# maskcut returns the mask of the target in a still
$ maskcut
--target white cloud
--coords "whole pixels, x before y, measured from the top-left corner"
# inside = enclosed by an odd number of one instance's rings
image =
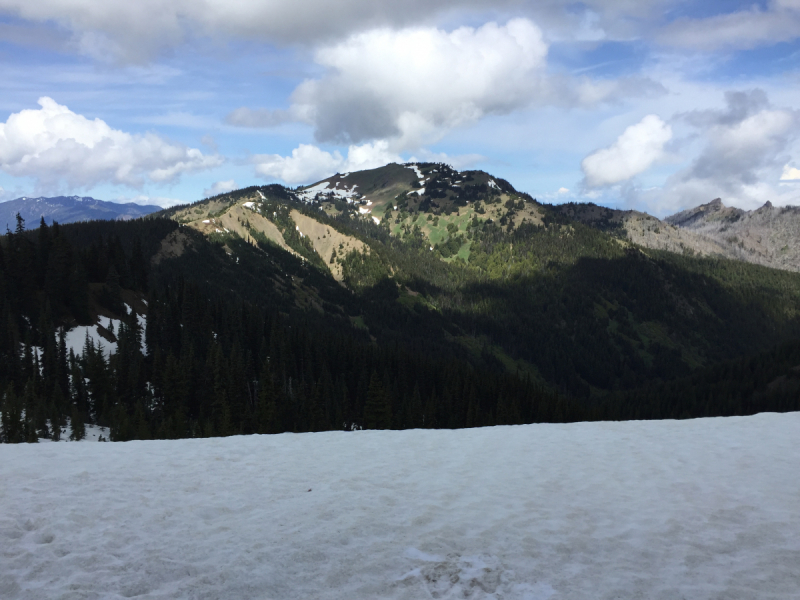
[[[307,183],[319,180],[339,172],[346,172],[376,168],[392,162],[403,162],[400,156],[389,151],[388,143],[383,140],[358,146],[354,145],[349,146],[347,157],[343,158],[337,150],[331,153],[312,145],[302,144],[292,151],[292,155],[288,157],[277,155],[258,155],[253,158],[257,174],[268,179],[278,179],[290,184]]]
[[[378,29],[355,35],[340,43],[318,49],[315,61],[328,69],[328,74],[320,79],[306,81],[293,93],[294,113],[316,124],[316,135],[318,140],[356,143],[371,139],[392,139],[395,149],[416,148],[437,138],[442,130],[473,122],[488,114],[504,114],[529,103],[539,85],[545,63],[547,48],[539,28],[527,19],[514,19],[503,25],[488,23],[479,28],[464,27],[448,32],[433,28],[415,28],[400,30]]]
[[[449,32],[432,27],[417,27],[398,30],[374,29],[354,35],[336,44],[322,46],[315,52],[314,61],[326,71],[320,78],[306,80],[294,90],[289,110],[280,110],[240,108],[227,115],[228,124],[246,127],[272,127],[291,120],[314,125],[316,141],[343,144],[357,144],[373,140],[387,140],[394,152],[415,151],[438,140],[452,129],[473,124],[488,115],[503,115],[535,105],[588,106],[624,97],[660,94],[666,90],[658,84],[643,77],[627,77],[614,80],[593,80],[585,76],[575,77],[547,73],[546,62],[548,49],[541,30],[529,19],[515,18],[502,25],[491,21],[478,28],[462,27]]]
[[[514,4],[514,0],[462,0],[456,4],[449,0],[407,0],[395,2],[375,2],[371,0],[342,0],[332,3],[321,0],[299,0],[289,2],[246,0],[232,3],[225,0],[174,0],[167,2],[156,0],[105,0],[101,2],[86,0],[0,0],[0,11],[29,21],[54,22],[72,32],[74,48],[83,53],[105,61],[110,57],[127,61],[140,62],[148,60],[163,50],[179,45],[189,38],[198,37],[215,40],[250,39],[282,44],[316,43],[338,39],[364,29],[389,26],[401,27],[427,20],[438,14],[458,8],[496,8],[506,4]]]
[[[324,178],[340,170],[344,160],[339,152],[329,153],[313,145],[301,144],[293,150],[291,156],[285,157],[276,154],[266,155],[255,155],[253,158],[256,174],[267,179],[278,179],[290,184],[305,183]]]
[[[794,169],[787,164],[791,159],[787,154],[793,142],[800,137],[800,111],[772,106],[764,92],[758,89],[742,92],[729,92],[725,93],[726,107],[720,110],[695,111],[677,116],[676,120],[685,122],[695,128],[695,134],[686,139],[701,139],[705,144],[688,166],[668,177],[663,187],[642,191],[632,187],[623,191],[632,204],[643,204],[658,215],[698,205],[719,197],[727,204],[747,209],[757,208],[769,200],[776,205],[797,204],[800,199],[791,185],[778,185],[781,180],[785,182],[795,175],[800,176],[800,170]]]
[[[792,167],[788,164],[784,166],[780,179],[782,181],[800,181],[800,169]]]
[[[119,203],[133,203],[141,205],[153,205],[165,208],[182,204],[187,204],[186,200],[164,197],[143,195],[139,195],[134,197],[118,197],[115,201]]]
[[[234,179],[225,181],[218,181],[213,184],[210,188],[205,189],[203,193],[204,197],[210,197],[229,192],[238,188]]]
[[[405,162],[437,162],[449,164],[454,168],[458,170],[464,170],[472,168],[479,163],[487,161],[487,157],[483,155],[474,153],[454,155],[441,152],[434,152],[424,148],[408,158]]]
[[[664,155],[664,146],[672,137],[672,129],[656,115],[648,115],[638,123],[628,127],[610,147],[598,151],[586,157],[581,164],[585,177],[586,184],[590,187],[598,187],[619,183],[645,171]]]
[[[547,32],[549,40],[575,42],[657,40],[663,45],[715,50],[721,47],[743,48],[797,39],[800,31],[800,7],[797,0],[772,0],[743,9],[718,3],[710,17],[672,19],[681,12],[686,0],[587,0],[579,3],[550,0],[523,3],[519,0],[398,0],[390,3],[371,0],[340,0],[334,4],[323,0],[297,0],[290,2],[243,0],[233,3],[223,0],[173,0],[164,3],[158,0],[105,0],[101,2],[81,0],[0,0],[0,13],[23,22],[5,36],[19,44],[65,47],[65,31],[74,50],[103,61],[146,62],[163,52],[191,41],[214,42],[253,40],[286,46],[328,44],[365,31],[382,28],[400,29],[435,23],[472,22],[486,14],[523,16],[537,21]],[[28,32],[32,23],[57,24],[57,28]]]
[[[786,109],[764,109],[735,123],[714,125],[705,131],[705,137],[708,141],[705,149],[695,161],[686,176],[692,178],[718,180],[723,178],[732,181],[753,184],[759,180],[762,169],[770,167],[774,170],[781,168],[784,158],[783,153],[789,140],[797,135],[798,118],[794,111]]]
[[[71,188],[87,188],[100,183],[110,183],[140,188],[146,180],[158,183],[174,181],[182,174],[204,170],[220,165],[224,160],[217,155],[207,156],[199,150],[168,141],[153,133],[134,135],[112,128],[100,119],[90,120],[47,97],[38,100],[41,109],[27,109],[10,115],[5,123],[0,123],[0,169],[13,176],[23,176],[35,178],[41,188],[57,188],[63,181]]]
[[[173,0],[166,2],[155,0],[105,0],[101,3],[84,0],[0,0],[0,12],[29,22],[57,24],[58,28],[32,35],[16,34],[20,42],[53,45],[53,38],[63,38],[65,31],[72,35],[72,48],[101,60],[148,61],[161,52],[198,38],[203,41],[254,40],[281,45],[329,43],[363,31],[385,27],[396,29],[460,20],[472,22],[486,14],[526,16],[540,23],[553,41],[633,40],[651,36],[683,0],[587,0],[579,3],[550,0],[523,3],[519,0],[397,0],[389,3],[370,0],[343,0],[333,3],[322,0],[297,0],[290,2],[243,0],[232,3],[225,0]]]

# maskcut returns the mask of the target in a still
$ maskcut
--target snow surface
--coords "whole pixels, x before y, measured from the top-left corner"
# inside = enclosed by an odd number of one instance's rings
[[[350,188],[339,189],[338,186],[341,181],[337,181],[333,187],[329,188],[329,182],[323,181],[309,188],[296,193],[303,200],[307,202],[315,199],[318,194],[331,195],[352,202],[352,198],[360,196],[358,192],[356,192],[357,184],[355,184]]]
[[[256,210],[254,208],[255,203],[253,202],[247,202],[243,203],[243,206],[252,210]]]
[[[82,355],[87,332],[94,343],[95,348],[102,344],[105,356],[108,357],[117,351],[117,343],[109,341],[102,337],[99,333],[97,328],[99,324],[108,330],[112,324],[114,332],[118,332],[121,321],[117,319],[113,319],[102,316],[98,318],[98,323],[90,326],[77,326],[69,331],[65,335],[65,342],[67,350],[72,349],[75,355]],[[143,317],[139,317],[141,325]]]
[[[797,599],[800,595],[800,413],[700,420],[516,426],[463,430],[365,431],[119,443],[0,445],[0,596],[3,600],[69,598],[307,599],[312,598],[371,599],[469,598],[478,600],[643,599]]]
[[[85,438],[77,441],[81,443],[90,442],[97,442],[102,435],[104,441],[108,441],[110,433],[108,428],[90,424],[85,424]],[[68,439],[72,432],[71,424],[67,418],[67,424],[61,428],[61,436],[57,443],[65,443],[63,442],[74,443],[76,441]],[[52,440],[47,438],[39,438],[39,443],[56,443]],[[50,428],[51,421],[47,420],[47,424]]]
[[[423,175],[417,165],[405,165],[407,168],[412,169],[415,173],[418,179],[422,179]]]

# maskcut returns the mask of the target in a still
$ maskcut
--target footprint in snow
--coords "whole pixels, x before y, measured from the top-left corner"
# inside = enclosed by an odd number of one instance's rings
[[[427,554],[414,548],[409,548],[404,555],[411,560],[420,564],[397,580],[407,586],[420,586],[426,589],[430,597],[438,600],[461,599],[486,600],[490,599],[519,600],[547,600],[556,592],[549,584],[537,583],[532,584],[517,582],[514,571],[506,569],[497,557],[489,555],[465,556],[457,554],[449,554],[445,556]]]

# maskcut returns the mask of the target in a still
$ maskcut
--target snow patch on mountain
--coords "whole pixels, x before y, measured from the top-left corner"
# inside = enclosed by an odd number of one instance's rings
[[[340,183],[344,183],[338,179],[331,188],[330,181],[323,181],[313,186],[296,192],[299,199],[307,203],[314,201],[320,196],[329,197],[333,197],[344,200],[350,203],[361,197],[360,193],[355,189],[358,187],[356,183],[349,188],[344,185],[341,189],[338,187]]]
[[[414,171],[418,179],[422,179],[423,177],[422,173],[417,165],[411,165],[407,164],[406,167]]]
[[[75,355],[79,355],[83,354],[85,344],[87,335],[97,349],[102,346],[105,357],[108,357],[117,352],[117,343],[106,339],[98,332],[98,326],[102,327],[108,331],[118,332],[121,320],[105,317],[98,317],[98,324],[87,326],[77,326],[65,333],[65,341],[67,349],[72,349]]]

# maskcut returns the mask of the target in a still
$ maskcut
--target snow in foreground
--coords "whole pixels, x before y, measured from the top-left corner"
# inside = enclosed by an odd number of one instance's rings
[[[582,599],[619,598],[677,599],[736,598],[800,598],[800,413],[723,419],[502,427],[456,431],[350,432],[171,441],[0,446],[0,598],[207,598],[222,599],[365,598]]]

